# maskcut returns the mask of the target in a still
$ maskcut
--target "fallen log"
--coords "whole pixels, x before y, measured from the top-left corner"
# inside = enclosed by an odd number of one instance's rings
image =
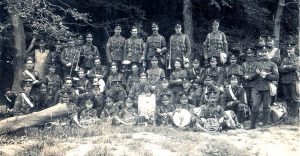
[[[0,115],[5,114],[6,114],[6,105],[0,105]]]
[[[68,114],[68,109],[66,104],[58,104],[51,107],[41,111],[32,113],[30,114],[19,116],[11,117],[0,121],[0,135],[3,134],[10,132],[13,132],[23,128],[29,127],[45,123],[50,121],[56,118],[64,116]]]

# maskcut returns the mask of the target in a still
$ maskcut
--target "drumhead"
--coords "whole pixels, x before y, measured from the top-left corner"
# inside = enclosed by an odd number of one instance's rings
[[[184,109],[179,109],[179,111],[177,111],[174,113],[173,120],[174,124],[179,127],[183,127],[189,124],[190,123],[191,115],[188,110]]]

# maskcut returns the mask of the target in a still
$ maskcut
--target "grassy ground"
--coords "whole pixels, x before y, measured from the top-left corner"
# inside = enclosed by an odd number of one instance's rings
[[[213,133],[201,132],[194,132],[186,131],[170,127],[158,127],[154,126],[140,127],[125,126],[115,127],[111,126],[110,123],[102,123],[100,122],[86,129],[82,129],[75,126],[38,127],[28,128],[15,133],[0,136],[0,155],[16,155],[23,156],[27,155],[36,156],[45,155],[43,156],[81,155],[130,155],[143,155],[147,156],[156,155],[213,155],[217,156],[230,155],[298,155],[299,139],[298,126],[294,125],[280,125],[275,127],[265,128],[260,128],[256,130],[249,131],[243,130],[233,130]]]

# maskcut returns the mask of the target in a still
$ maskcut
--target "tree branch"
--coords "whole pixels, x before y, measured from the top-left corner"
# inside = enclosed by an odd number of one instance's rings
[[[26,51],[26,54],[30,52],[32,50],[37,39],[37,38],[35,35],[31,41],[30,45]]]
[[[0,33],[4,31],[3,30],[7,29],[10,25],[11,27],[11,23],[7,23],[6,25],[2,26],[0,26]]]

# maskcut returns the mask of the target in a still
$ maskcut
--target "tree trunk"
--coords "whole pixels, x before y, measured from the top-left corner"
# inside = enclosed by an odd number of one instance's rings
[[[5,119],[0,121],[0,135],[9,132],[13,132],[26,127],[29,127],[41,124],[43,124],[52,120],[59,117],[66,116],[68,113],[68,109],[66,104],[58,104],[56,105],[41,111],[21,116],[18,116]]]
[[[192,49],[193,52],[194,39],[193,34],[193,27],[192,10],[192,4],[191,0],[184,0],[183,3],[183,13],[184,29],[184,33],[189,37]]]
[[[274,34],[273,34],[275,37],[275,43],[278,47],[279,45],[280,33],[281,21],[283,10],[283,5],[281,5],[285,3],[285,0],[279,0],[277,7],[276,16],[275,14],[274,29]]]
[[[15,40],[15,45],[16,55],[14,59],[14,75],[13,90],[18,91],[20,91],[19,79],[21,76],[24,64],[24,60],[26,55],[26,44],[25,42],[26,38],[25,34],[24,27],[21,17],[16,13],[17,14],[12,14],[10,15],[12,24],[14,29],[13,28],[13,33]]]

